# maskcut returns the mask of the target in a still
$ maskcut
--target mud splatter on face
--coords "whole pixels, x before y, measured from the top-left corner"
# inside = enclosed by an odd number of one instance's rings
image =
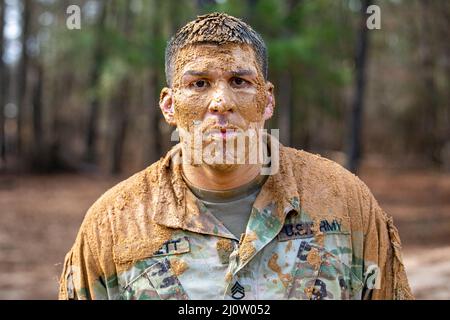
[[[182,144],[184,161],[198,165],[203,162],[221,171],[229,171],[234,169],[237,163],[249,163],[250,143],[249,135],[259,137],[259,129],[264,128],[264,122],[271,116],[274,105],[273,86],[270,82],[266,82],[261,69],[261,65],[257,60],[253,49],[249,44],[235,43],[216,44],[212,43],[195,43],[183,47],[177,54],[174,63],[172,89],[163,88],[160,99],[160,106],[165,116],[167,122],[177,126]],[[244,141],[244,148],[238,149],[239,141]]]
[[[218,121],[217,114],[213,116],[208,112],[208,108],[214,99],[222,99],[223,107],[233,110],[224,120],[244,130],[248,128],[250,122],[261,122],[264,109],[267,104],[266,85],[261,69],[256,60],[253,49],[249,45],[228,43],[223,45],[205,44],[190,45],[180,50],[175,61],[174,77],[172,89],[175,108],[175,118],[178,126],[190,132],[195,121],[200,122],[203,126],[207,126]]]

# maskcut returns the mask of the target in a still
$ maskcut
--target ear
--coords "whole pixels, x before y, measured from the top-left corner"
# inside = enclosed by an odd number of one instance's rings
[[[272,117],[275,106],[275,99],[273,91],[274,90],[274,86],[271,82],[267,81],[266,84],[266,91],[267,103],[265,107],[263,116],[264,120],[268,120]]]
[[[174,101],[173,96],[172,89],[166,87],[161,90],[159,104],[161,110],[167,123],[170,125],[176,126],[176,122],[174,116],[175,109],[174,106]]]

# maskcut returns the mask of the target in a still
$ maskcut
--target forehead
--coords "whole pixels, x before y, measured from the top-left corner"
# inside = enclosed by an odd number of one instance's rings
[[[225,71],[230,71],[236,69],[248,69],[254,71],[255,73],[259,73],[259,68],[254,51],[251,46],[244,44],[237,44],[229,43],[221,45],[211,44],[200,44],[190,45],[181,49],[178,54],[175,63],[176,64],[175,73],[179,73],[183,74],[185,70],[200,70],[221,69]]]

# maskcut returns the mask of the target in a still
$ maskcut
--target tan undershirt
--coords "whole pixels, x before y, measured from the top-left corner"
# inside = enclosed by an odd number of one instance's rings
[[[262,187],[268,177],[267,175],[259,175],[250,182],[240,187],[227,190],[216,191],[214,190],[208,190],[195,187],[190,183],[184,175],[183,176],[184,180],[189,188],[193,193],[210,211],[219,221],[221,221],[228,230],[239,239],[242,233],[245,233],[246,228],[254,202]]]

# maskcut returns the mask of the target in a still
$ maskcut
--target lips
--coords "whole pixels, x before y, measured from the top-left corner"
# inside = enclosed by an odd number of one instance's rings
[[[227,139],[232,138],[237,136],[239,130],[237,127],[233,126],[213,126],[204,131],[206,135],[211,137],[214,139]]]
[[[228,125],[228,124],[226,125],[216,125],[210,126],[205,128],[205,131],[210,131],[214,130],[221,131],[235,131],[239,129],[238,127],[232,125]]]

